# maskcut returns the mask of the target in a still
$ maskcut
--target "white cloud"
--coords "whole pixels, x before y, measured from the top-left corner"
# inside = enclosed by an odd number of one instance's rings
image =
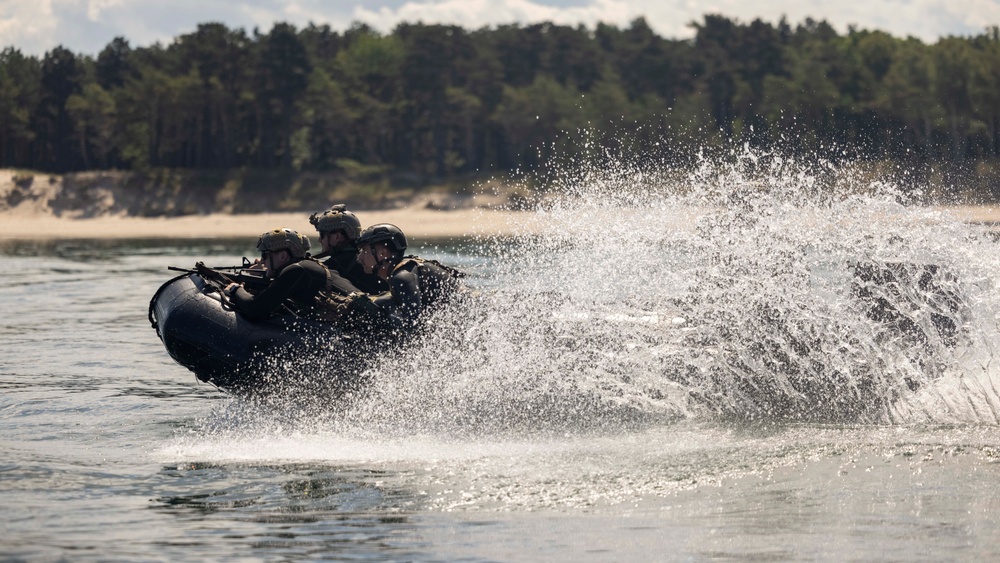
[[[274,22],[286,20],[282,16],[281,10],[273,7],[254,6],[243,5],[238,7],[239,12],[241,15],[240,20],[248,20],[252,22],[251,27],[256,27],[264,29],[269,29]]]
[[[970,28],[976,30],[980,30],[990,27],[1000,25],[1000,3],[996,0],[968,0],[957,5],[949,4],[943,4],[943,6],[949,8],[952,12],[958,18]]]
[[[122,5],[124,0],[89,0],[87,7],[87,16],[90,21],[98,21],[102,11]]]
[[[0,0],[0,37],[2,41],[0,48],[10,46],[21,48],[25,52],[33,54],[40,51],[36,46],[53,44],[56,26],[53,10],[52,0],[42,0],[25,2],[17,0]]]
[[[775,24],[784,16],[793,27],[809,18],[826,21],[843,34],[852,25],[859,28],[885,31],[898,37],[915,36],[927,42],[934,42],[940,37],[951,34],[965,35],[978,33],[990,25],[1000,25],[1000,3],[995,0],[858,0],[835,2],[823,0],[771,0],[767,2],[747,2],[743,0],[714,0],[710,3],[701,3],[690,0],[676,0],[672,2],[650,3],[645,10],[650,25],[660,34],[673,37],[690,37],[694,31],[685,26],[689,21],[701,21],[706,13],[720,14],[748,23],[757,18]]]
[[[409,1],[398,8],[383,7],[376,9],[358,6],[353,11],[354,18],[387,32],[401,22],[416,22],[450,24],[458,25],[468,28],[478,28],[489,25],[516,23],[532,23],[546,21],[566,25],[582,24],[592,27],[599,22],[623,25],[640,15],[640,3],[623,0],[594,0],[584,5],[563,7],[553,6],[527,0],[435,0],[428,2]]]
[[[623,26],[642,15],[657,33],[670,38],[685,38],[694,35],[689,23],[702,20],[705,14],[719,14],[748,23],[757,17],[775,25],[784,15],[792,26],[804,22],[806,18],[827,21],[842,33],[851,25],[868,29],[879,29],[901,37],[912,35],[931,43],[948,34],[975,34],[992,25],[1000,25],[1000,3],[996,0],[853,0],[834,2],[823,0],[771,0],[764,2],[748,2],[744,0],[668,0],[657,2],[637,0],[593,0],[579,5],[562,7],[553,6],[550,0],[411,0],[399,6],[372,8],[359,5],[353,11],[354,18],[386,31],[403,21],[454,24],[474,28],[501,23],[550,21],[561,24],[575,25],[581,23],[590,26],[602,22]]]
[[[353,23],[352,14],[354,4],[350,2],[341,2],[337,5],[332,6],[328,2],[316,4],[315,2],[292,0],[286,2],[282,10],[283,20],[295,23],[300,26],[312,23],[329,25],[335,29],[346,29]]]

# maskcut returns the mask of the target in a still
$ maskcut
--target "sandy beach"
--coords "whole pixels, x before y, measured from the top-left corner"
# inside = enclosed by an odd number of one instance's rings
[[[254,237],[271,228],[287,227],[312,236],[316,229],[308,222],[308,213],[291,213],[236,215],[218,214],[160,218],[110,216],[84,219],[61,218],[45,214],[9,214],[0,214],[0,240],[37,239],[47,240],[85,238],[221,238]],[[364,225],[386,222],[397,225],[409,236],[416,238],[446,238],[509,233],[516,224],[521,231],[530,220],[530,213],[479,209],[440,210],[405,209],[358,211],[357,215]]]
[[[70,177],[38,173],[20,173],[14,170],[0,169],[0,240],[42,240],[99,238],[103,239],[168,238],[190,239],[255,237],[270,229],[285,227],[313,236],[316,229],[307,221],[311,211],[323,210],[326,206],[317,206],[310,211],[284,211],[277,213],[232,213],[204,194],[158,192],[154,189],[138,198],[121,173],[83,173]],[[389,206],[348,204],[365,226],[378,223],[393,223],[413,238],[445,238],[508,233],[516,228],[520,232],[529,228],[533,214],[499,209],[507,201],[500,196],[429,193],[398,198]],[[192,203],[203,212],[178,213],[171,204],[181,200]]]
[[[192,194],[144,193],[138,200],[121,173],[83,173],[70,177],[0,169],[0,240],[116,239],[161,238],[190,239],[256,237],[266,230],[285,226],[314,237],[316,231],[308,221],[309,211],[270,213],[228,213],[213,200],[197,201],[202,213],[177,214],[148,212],[143,203],[156,202],[156,209],[169,210],[179,197],[183,199]],[[433,194],[414,194],[382,209],[375,203],[350,206],[365,226],[380,223],[393,223],[414,239],[447,238],[535,232],[543,228],[541,218],[533,212],[503,210],[510,198],[495,194]],[[933,208],[962,221],[987,225],[992,229],[1000,225],[1000,207],[967,205],[963,206],[940,206]],[[689,225],[706,210],[693,209],[678,220]],[[643,221],[641,210],[633,210],[638,221]]]
[[[42,213],[0,213],[0,240],[45,240],[91,238],[109,239],[122,238],[188,238],[192,239],[254,237],[271,228],[286,227],[311,235],[315,232],[305,212],[265,214],[218,214],[147,218],[141,217],[107,216],[95,218],[64,218]],[[356,211],[364,226],[384,222],[397,225],[409,236],[416,238],[445,238],[530,232],[536,216],[528,212],[476,208],[449,210],[438,210],[423,208],[403,208],[399,209]],[[955,206],[936,208],[962,221],[991,225],[1000,225],[1000,209],[990,206]]]

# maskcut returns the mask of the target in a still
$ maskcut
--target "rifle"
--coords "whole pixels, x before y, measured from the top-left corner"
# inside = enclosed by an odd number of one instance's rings
[[[246,288],[252,291],[257,291],[265,289],[271,282],[266,276],[265,270],[261,268],[253,268],[254,264],[249,261],[250,260],[243,256],[243,264],[240,266],[227,266],[223,267],[209,268],[209,270],[234,272],[231,274],[224,274],[234,282],[243,284]]]
[[[181,268],[168,265],[168,270],[182,272],[189,274],[198,274],[214,292],[218,292],[223,304],[228,307],[232,307],[232,301],[225,291],[226,287],[231,283],[242,283],[250,292],[255,294],[260,291],[267,288],[271,281],[266,276],[266,270],[253,268],[253,263],[243,256],[243,266],[235,266],[209,267],[200,261],[196,262],[194,269]],[[297,317],[301,316],[286,303],[281,306],[285,312]],[[233,273],[223,273],[224,270]]]
[[[244,256],[242,266],[235,266],[208,267],[201,261],[197,262],[194,269],[181,268],[169,266],[168,270],[200,275],[205,280],[223,289],[231,283],[240,283],[252,291],[258,291],[266,288],[270,282],[266,277],[265,270],[252,268],[253,264]]]

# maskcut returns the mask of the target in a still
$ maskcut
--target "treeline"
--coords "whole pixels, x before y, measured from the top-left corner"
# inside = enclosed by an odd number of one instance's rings
[[[793,27],[783,20],[776,25],[757,20],[747,24],[715,15],[704,17],[691,41],[659,38],[641,18],[623,29],[602,24],[593,29],[545,24],[467,30],[456,26],[403,24],[387,35],[360,24],[340,33],[326,26],[277,24],[266,34],[209,23],[165,46],[132,47],[125,38],[116,38],[94,58],[57,47],[38,59],[9,46],[0,53],[0,166],[57,172],[101,168],[253,168],[325,171],[343,169],[409,173],[440,178],[479,171],[487,173],[534,169],[552,156],[611,148],[661,158],[685,159],[691,148],[740,144],[836,158],[967,161],[1000,156],[1000,31],[995,27],[976,37],[948,37],[932,45],[857,28],[840,35],[826,22],[809,20]]]

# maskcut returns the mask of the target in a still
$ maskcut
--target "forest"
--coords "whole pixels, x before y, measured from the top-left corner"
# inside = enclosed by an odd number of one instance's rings
[[[301,28],[281,22],[268,31],[235,29],[208,22],[164,45],[132,46],[127,38],[117,37],[94,57],[57,47],[37,58],[8,45],[0,53],[0,167],[61,173],[84,170],[225,169],[320,171],[356,170],[430,178],[509,173],[543,167],[553,155],[570,156],[596,147],[666,162],[685,162],[698,149],[741,146],[802,156],[911,163],[991,163],[1000,157],[1000,30],[994,26],[977,36],[942,38],[933,44],[855,27],[841,34],[824,21],[744,23],[718,14],[692,24],[694,38],[677,40],[659,37],[642,18],[623,28],[612,26],[508,25],[472,30],[446,25],[402,24],[386,35],[359,23],[342,32],[320,24]]]

